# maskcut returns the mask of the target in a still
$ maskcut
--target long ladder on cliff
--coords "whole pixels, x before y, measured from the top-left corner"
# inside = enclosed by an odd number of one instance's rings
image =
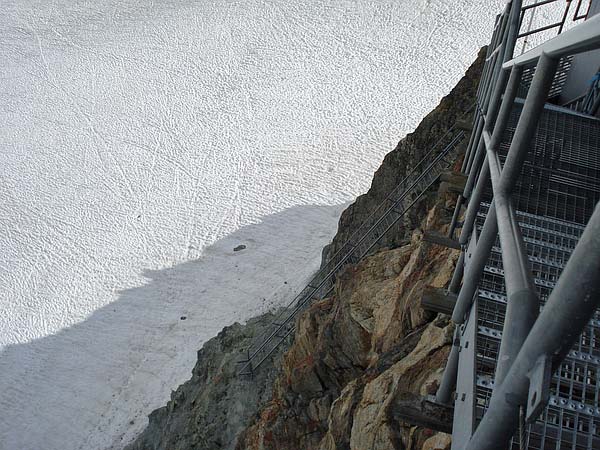
[[[345,243],[327,262],[293,300],[277,316],[265,333],[258,337],[248,350],[246,359],[238,362],[242,365],[238,373],[240,375],[252,375],[288,337],[294,331],[295,317],[313,301],[325,298],[333,291],[336,276],[345,265],[357,263],[373,250],[378,243],[425,193],[444,171],[450,168],[457,155],[466,135],[464,130],[455,125],[448,130],[442,137],[410,171],[386,198],[358,228]]]

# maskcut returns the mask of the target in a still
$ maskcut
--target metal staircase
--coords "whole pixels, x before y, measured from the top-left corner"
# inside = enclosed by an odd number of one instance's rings
[[[575,55],[598,58],[589,52],[600,48],[600,14],[519,56],[512,57],[525,11],[521,1],[511,0],[498,20],[479,91],[474,129],[463,168],[469,177],[453,222],[460,226],[461,258],[453,279],[459,280],[448,288],[456,300],[452,316],[458,330],[435,401],[454,407],[452,450],[600,450],[600,233],[600,120],[592,116],[590,104],[597,103],[593,86],[585,97],[587,107],[573,104],[563,107],[555,105]],[[457,223],[461,201],[467,204],[463,222]],[[551,2],[532,2],[533,7]]]
[[[295,317],[313,301],[327,297],[333,291],[336,276],[346,264],[357,264],[362,258],[374,250],[379,242],[390,230],[423,195],[445,170],[449,169],[456,159],[467,132],[453,125],[442,137],[410,171],[386,198],[354,232],[341,248],[335,253],[285,309],[280,312],[267,331],[257,339],[247,351],[246,359],[239,361],[241,365],[239,375],[252,375],[288,337],[294,331]]]
[[[517,221],[522,235],[529,265],[542,310],[573,252],[596,205],[600,199],[600,166],[597,159],[600,148],[600,120],[550,108],[545,108],[515,188],[513,199],[517,212]],[[565,359],[556,369],[551,379],[547,405],[537,420],[528,424],[523,431],[524,448],[537,450],[548,449],[600,449],[600,311],[597,310],[577,342]],[[475,373],[472,380],[475,389],[473,421],[477,425],[490,405],[506,314],[507,296],[500,238],[496,238],[478,283],[476,297],[469,320],[477,324],[476,329],[471,330],[474,345],[471,356],[475,362]],[[500,160],[505,162],[522,106],[519,102],[512,108],[512,116],[499,151]],[[488,188],[475,219],[475,236],[481,234],[493,197],[492,189]],[[518,438],[514,438],[510,448],[517,450],[522,446]],[[470,376],[460,373],[462,383]]]

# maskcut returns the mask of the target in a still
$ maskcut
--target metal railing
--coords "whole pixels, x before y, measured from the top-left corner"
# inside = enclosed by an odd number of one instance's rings
[[[243,365],[238,372],[242,375],[252,375],[286,339],[294,331],[294,318],[314,300],[325,298],[334,288],[336,276],[347,263],[355,264],[367,255],[417,201],[437,179],[442,172],[451,166],[465,137],[465,131],[453,125],[409,172],[395,188],[357,229],[344,244],[327,262],[311,280],[308,284],[277,316],[268,330],[258,338],[247,352],[247,358],[239,362]]]
[[[449,403],[459,369],[458,356],[462,338],[476,345],[478,311],[473,308],[473,301],[480,293],[478,286],[493,251],[500,251],[502,268],[491,271],[501,278],[505,290],[503,328],[497,353],[492,396],[476,430],[461,429],[453,443],[453,449],[481,450],[506,449],[519,423],[520,412],[525,412],[529,421],[534,421],[545,406],[549,395],[549,381],[552,368],[557,366],[577,339],[600,304],[600,206],[596,209],[560,277],[556,283],[538,279],[541,272],[532,273],[530,251],[533,244],[524,238],[515,204],[514,193],[529,153],[533,151],[531,144],[554,82],[561,58],[600,48],[600,16],[593,17],[537,47],[517,57],[512,57],[523,14],[520,1],[511,1],[498,19],[488,54],[489,65],[485,68],[478,95],[478,107],[473,136],[468,148],[463,168],[469,175],[466,187],[455,212],[451,232],[453,236],[460,203],[469,200],[459,240],[464,249],[460,260],[468,263],[465,268],[457,267],[451,286],[458,296],[452,319],[462,326],[457,333],[437,397],[438,402]],[[500,155],[525,68],[535,65],[535,73],[510,141],[506,157]],[[475,223],[481,203],[490,183],[493,200],[489,207],[482,227],[476,231]],[[540,303],[539,284],[554,287],[539,318]],[[476,379],[470,389],[476,390]],[[496,247],[498,237],[501,248]]]
[[[564,3],[564,0],[541,0],[524,6],[521,1],[514,1],[510,0],[506,4],[503,12],[497,16],[490,44],[487,51],[486,59],[477,95],[477,106],[478,110],[474,122],[473,132],[468,146],[463,164],[462,171],[469,174],[464,193],[458,198],[448,237],[453,238],[462,205],[470,197],[474,187],[475,180],[482,163],[484,150],[482,146],[481,139],[484,126],[484,115],[488,117],[488,132],[493,125],[499,107],[500,99],[505,87],[509,73],[502,70],[502,64],[512,58],[519,39],[524,38],[522,49],[526,48],[527,39],[531,36],[558,27],[557,33],[561,35],[568,17],[572,0],[567,0],[560,21],[533,30],[521,31],[527,13],[534,14],[539,7],[560,2]],[[570,65],[570,60],[565,59],[560,61],[561,76],[555,78],[552,90],[553,96],[559,95]],[[583,0],[579,0],[571,20],[578,21],[586,18],[591,2],[584,14],[581,9]],[[532,78],[533,68],[525,68],[524,71],[528,73],[521,82],[521,87],[526,87]],[[452,289],[456,290],[456,286],[452,285]]]
[[[528,17],[528,26],[526,31],[520,31],[517,38],[523,38],[521,52],[524,53],[527,48],[528,40],[529,36],[554,29],[558,29],[556,34],[561,34],[565,27],[573,1],[574,0],[538,0],[521,7],[520,22],[522,25]],[[531,29],[536,11],[541,7],[546,5],[557,4],[565,5],[560,19],[555,22],[547,24]],[[588,0],[588,6],[584,13],[582,8],[583,0],[577,0],[577,5],[571,20],[576,21],[586,19],[592,2]],[[526,16],[529,12],[529,17]]]

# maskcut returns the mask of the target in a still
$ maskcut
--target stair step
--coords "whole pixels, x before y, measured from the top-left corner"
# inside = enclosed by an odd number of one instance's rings
[[[520,225],[534,229],[538,229],[547,233],[570,238],[578,241],[585,227],[582,225],[557,219],[537,215],[520,211],[517,211],[517,217]],[[482,202],[477,216],[486,217],[490,204],[486,202]]]

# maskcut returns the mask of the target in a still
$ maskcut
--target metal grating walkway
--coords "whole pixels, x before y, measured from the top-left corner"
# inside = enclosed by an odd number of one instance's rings
[[[517,218],[525,243],[530,266],[542,305],[546,302],[580,237],[596,203],[600,200],[600,120],[546,108],[541,118],[513,197],[518,211]],[[527,426],[525,436],[527,449],[536,450],[562,449],[581,450],[600,449],[600,310],[594,316],[567,357],[552,376],[549,403],[536,422]],[[475,319],[477,325],[475,341],[475,421],[480,421],[488,407],[494,385],[494,379],[506,310],[506,291],[500,244],[498,238],[488,259],[478,286],[477,296],[470,320]],[[500,159],[504,162],[522,106],[516,102],[500,150]],[[476,220],[476,230],[479,235],[490,205],[491,188],[481,204]],[[514,438],[511,449],[520,449],[518,439]]]

